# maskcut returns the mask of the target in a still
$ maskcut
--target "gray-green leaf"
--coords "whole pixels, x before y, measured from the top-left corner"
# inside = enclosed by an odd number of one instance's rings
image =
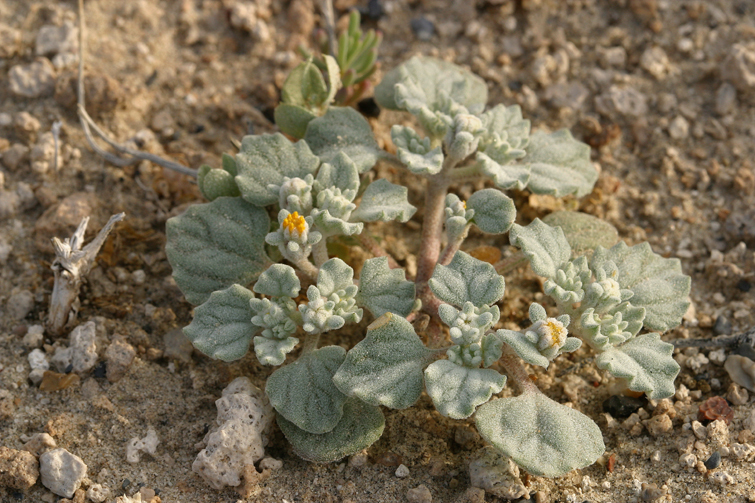
[[[234,175],[222,169],[212,169],[210,166],[204,165],[198,170],[197,183],[204,197],[211,201],[219,197],[226,196],[232,197],[239,196],[240,192],[234,180]]]
[[[352,214],[351,220],[368,222],[397,220],[403,223],[408,221],[416,211],[415,207],[407,202],[408,188],[393,184],[384,179],[379,179],[368,186],[363,195],[360,204]]]
[[[264,238],[269,229],[269,218],[263,209],[253,206],[239,198],[221,197],[209,203],[191,206],[183,214],[169,219],[166,225],[167,242],[166,253],[173,270],[173,277],[189,303],[197,305],[206,301],[212,292],[226,288],[234,284],[248,285],[271,263],[264,251]]]
[[[549,366],[550,361],[537,350],[537,341],[530,341],[525,334],[521,332],[503,329],[499,329],[495,333],[515,351],[520,358],[528,363],[546,368]]]
[[[353,398],[346,400],[344,405],[342,418],[332,430],[323,434],[315,434],[302,430],[281,415],[277,417],[278,424],[284,434],[293,447],[296,454],[307,461],[319,463],[327,463],[336,461],[367,448],[379,439],[384,429],[385,419],[379,407],[372,406]]]
[[[561,228],[548,226],[537,218],[525,227],[514,224],[511,230],[509,238],[510,242],[521,249],[530,262],[533,272],[548,279],[553,279],[560,268],[564,267],[566,262],[570,259],[571,253],[570,246]]]
[[[455,419],[463,419],[473,414],[476,407],[488,401],[493,394],[501,391],[506,381],[506,377],[491,369],[470,368],[461,366],[446,360],[438,360],[427,367],[424,372],[427,391],[437,409],[442,415]]]
[[[691,278],[682,273],[680,260],[676,259],[666,259],[654,253],[647,242],[629,248],[624,242],[620,242],[608,250],[600,246],[596,249],[590,262],[590,268],[594,271],[610,260],[617,266],[619,273],[617,280],[621,288],[631,290],[634,294],[630,301],[632,306],[645,308],[646,314],[644,321],[645,326],[653,330],[666,331],[679,325],[689,305],[687,298],[690,292]]]
[[[369,325],[366,337],[347,353],[345,361],[333,378],[335,384],[345,395],[354,396],[372,405],[382,405],[396,409],[404,409],[415,403],[421,394],[423,387],[423,369],[432,360],[433,352],[425,347],[408,321],[391,313],[387,313]]]
[[[527,146],[530,132],[530,121],[523,119],[520,106],[516,105],[507,107],[504,105],[500,104],[480,115],[483,126],[486,130],[480,142],[480,150],[486,150],[487,146],[501,142],[505,142],[511,149],[521,150]]]
[[[285,133],[298,139],[304,138],[308,125],[317,115],[303,107],[296,105],[284,103],[280,103],[275,109],[274,114],[275,124]]]
[[[311,149],[323,162],[332,163],[341,151],[346,154],[355,164],[361,174],[374,166],[377,161],[384,153],[379,147],[373,135],[371,127],[364,117],[351,107],[330,107],[324,116],[314,119],[309,124],[304,139]]]
[[[656,400],[672,396],[675,392],[674,381],[680,369],[673,357],[673,345],[662,341],[659,333],[651,333],[638,336],[616,348],[610,348],[598,355],[596,361],[599,368],[607,370],[617,377],[626,379],[630,390],[645,392],[650,399]]]
[[[572,251],[572,256],[578,256],[591,252],[599,246],[609,248],[618,242],[618,231],[613,225],[592,215],[573,211],[558,211],[544,217],[543,222],[553,227],[561,227]]]
[[[235,179],[243,198],[247,201],[258,206],[265,206],[279,201],[279,192],[271,189],[270,185],[282,185],[284,177],[293,178],[297,177],[303,179],[306,175],[315,173],[320,163],[318,157],[314,155],[307,144],[301,141],[293,144],[281,134],[277,133],[272,135],[266,135],[247,136],[243,138],[240,151],[236,156],[238,174]]]
[[[413,85],[417,89],[416,93],[431,110],[436,110],[437,104],[444,96],[450,98],[457,103],[468,108],[471,113],[480,113],[484,108],[488,95],[487,86],[484,80],[470,72],[456,65],[434,58],[416,56],[387,73],[381,82],[375,89],[375,98],[380,106],[391,109],[401,109],[396,100],[395,88],[397,84]]]
[[[322,265],[318,273],[317,283],[317,287],[323,297],[328,297],[340,290],[345,290],[350,287],[353,287],[353,269],[347,264],[339,258],[331,258]]]
[[[590,147],[585,144],[574,139],[568,130],[564,129],[553,133],[536,132],[531,136],[524,162],[530,166],[531,174],[528,189],[537,194],[549,194],[559,198],[571,194],[581,197],[591,192],[598,177],[598,174],[590,159]]]
[[[259,328],[251,323],[252,313],[249,302],[253,295],[250,291],[239,285],[235,284],[226,289],[212,293],[207,301],[194,310],[194,317],[191,323],[183,329],[184,333],[197,349],[208,356],[228,362],[242,358],[246,354],[253,336],[258,332]]]
[[[397,149],[397,155],[400,161],[404,163],[411,172],[420,175],[432,175],[437,174],[441,170],[444,158],[441,146],[430,149],[430,139],[426,138],[422,139],[412,128],[398,125],[393,125],[391,131],[391,137]]]
[[[327,346],[302,355],[298,360],[275,371],[267,380],[266,391],[272,405],[282,416],[309,433],[321,434],[333,430],[341,419],[346,396],[337,389],[331,379],[345,359],[345,350],[339,346]]]
[[[474,215],[472,222],[484,232],[492,234],[501,234],[507,232],[511,227],[514,222],[516,215],[516,210],[513,200],[498,190],[494,189],[484,189],[473,193],[467,202],[467,208],[474,210]]]
[[[512,160],[518,158],[511,153],[507,146],[505,145],[499,147],[489,147],[486,152],[477,152],[476,157],[482,173],[491,178],[496,185],[502,189],[507,190],[512,189],[521,190],[525,188],[529,182],[531,173],[530,166],[525,164],[507,164]]]
[[[257,336],[253,338],[255,354],[261,364],[276,366],[280,365],[285,361],[286,355],[293,350],[300,340],[294,337],[290,337],[281,340],[277,339],[270,339],[265,337]]]
[[[314,183],[315,190],[319,192],[324,189],[331,188],[337,188],[344,192],[348,190],[352,190],[357,191],[360,186],[359,172],[354,162],[345,153],[341,152],[334,157],[332,164],[328,163],[323,163],[320,168]]]
[[[295,271],[292,267],[282,264],[274,264],[261,274],[253,288],[254,292],[272,297],[288,297],[293,298],[297,297],[301,288],[300,281]]]
[[[464,252],[458,251],[454,256],[449,266],[437,265],[432,277],[429,281],[429,285],[435,295],[444,302],[460,307],[468,301],[477,307],[493,305],[504,296],[505,288],[505,279],[497,273],[492,265],[474,258]]]
[[[415,300],[415,283],[405,280],[405,271],[401,269],[389,269],[387,257],[377,257],[366,261],[360,274],[359,287],[357,302],[367,308],[375,317],[379,317],[388,311],[405,317],[412,311]]]
[[[539,392],[529,392],[513,398],[504,398],[491,401],[478,409],[476,416],[477,429],[483,438],[531,474],[548,477],[558,477],[572,470],[588,466],[595,462],[605,451],[602,434],[599,428],[590,418],[575,410],[555,402]]]

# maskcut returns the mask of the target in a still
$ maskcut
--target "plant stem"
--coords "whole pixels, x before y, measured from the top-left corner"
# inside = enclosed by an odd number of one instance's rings
[[[530,392],[540,393],[539,390],[529,377],[528,373],[516,354],[515,354],[511,348],[506,345],[504,348],[503,355],[499,360],[504,367],[509,378],[514,381],[523,393]]]
[[[308,276],[313,283],[317,281],[318,272],[318,268],[314,265],[306,258],[303,258],[297,261],[292,261],[300,270]]]
[[[499,260],[494,266],[497,272],[502,275],[513,270],[521,265],[527,261],[527,259],[523,252],[519,251],[509,257]]]
[[[385,250],[372,238],[364,231],[358,235],[358,238],[363,247],[375,257],[387,257],[389,268],[394,269],[400,267],[394,258]]]
[[[454,240],[449,242],[446,246],[441,253],[439,258],[438,263],[445,266],[449,264],[460,247],[467,235],[470,226],[468,225],[462,233]]]
[[[449,173],[449,177],[455,182],[464,180],[481,176],[480,167],[480,163],[476,162],[469,165],[459,168],[453,170]]]
[[[324,236],[320,241],[313,245],[313,257],[315,264],[318,268],[322,266],[329,258],[327,248],[326,239]]]
[[[337,48],[335,30],[335,19],[333,5],[331,0],[321,0],[321,8],[323,15],[323,19],[325,27],[325,30],[328,36],[328,43],[330,55],[336,58],[337,56]]]
[[[309,334],[305,337],[302,348],[302,355],[312,352],[316,349],[319,342],[320,334]]]

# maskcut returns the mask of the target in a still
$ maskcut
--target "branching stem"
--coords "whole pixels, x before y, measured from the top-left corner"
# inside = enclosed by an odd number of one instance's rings
[[[504,348],[503,354],[499,361],[501,362],[509,378],[514,381],[523,393],[530,392],[540,393],[540,391],[530,378],[524,366],[518,357],[507,344]]]
[[[511,256],[500,260],[494,264],[494,266],[497,272],[502,275],[515,269],[521,265],[526,263],[527,259],[523,252],[519,251]]]

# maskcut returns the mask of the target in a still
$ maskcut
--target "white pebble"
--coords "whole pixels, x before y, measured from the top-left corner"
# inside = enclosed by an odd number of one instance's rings
[[[409,470],[404,464],[400,464],[395,473],[396,477],[402,478],[406,478],[410,475],[410,471]]]
[[[140,439],[137,437],[131,439],[128,443],[126,449],[126,458],[129,463],[135,463],[140,462],[141,452],[147,453],[153,456],[156,454],[156,450],[159,440],[154,429],[149,428],[147,434],[144,438]]]

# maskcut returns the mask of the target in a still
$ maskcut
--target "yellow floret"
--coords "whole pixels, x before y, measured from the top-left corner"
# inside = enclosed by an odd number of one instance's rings
[[[466,210],[467,208],[466,202],[464,199],[462,202],[461,200],[464,209]]]
[[[300,236],[306,229],[307,225],[304,217],[299,215],[298,212],[293,212],[286,217],[282,223],[282,227],[287,230],[293,234],[295,230]]]

